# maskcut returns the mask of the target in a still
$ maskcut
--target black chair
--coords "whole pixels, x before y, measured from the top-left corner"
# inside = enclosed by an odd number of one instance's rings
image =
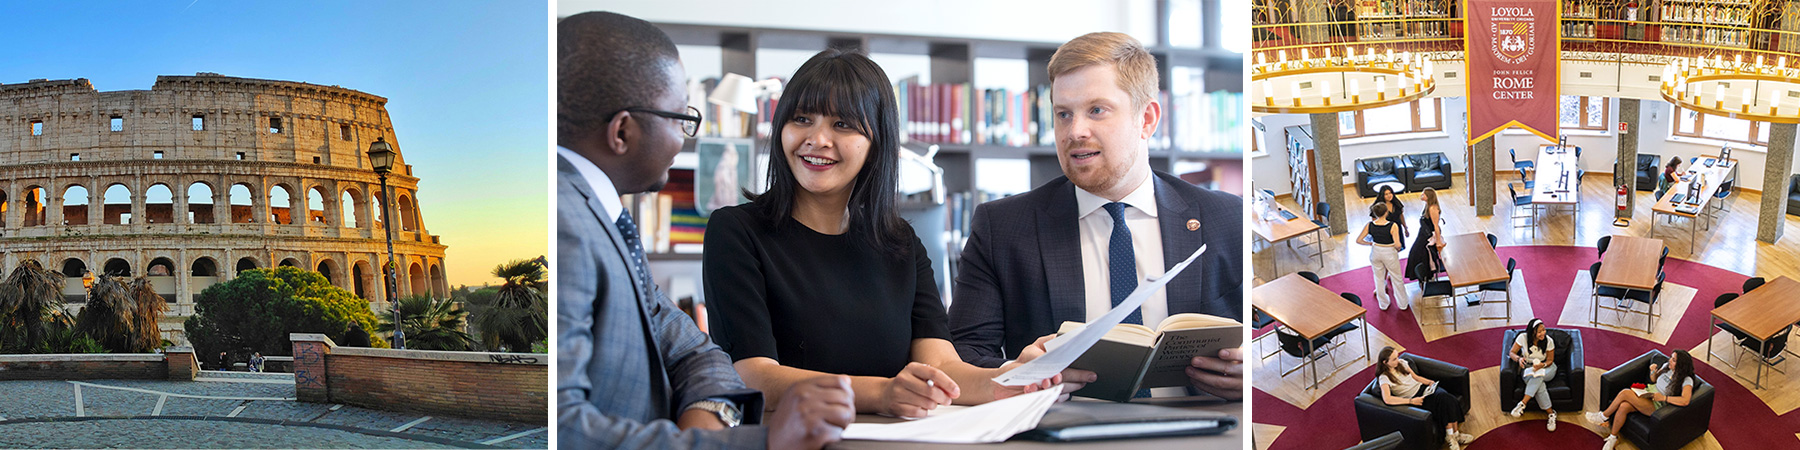
[[[1445,444],[1444,428],[1432,422],[1429,411],[1415,405],[1388,405],[1383,401],[1379,379],[1375,379],[1355,398],[1355,413],[1361,438],[1366,442],[1397,431],[1405,437],[1404,443],[1396,448],[1412,450],[1437,450]],[[1471,406],[1469,372],[1468,368],[1407,353],[1400,356],[1419,375],[1438,382],[1439,389],[1461,397],[1463,410],[1467,411]]]
[[[1326,333],[1323,337],[1330,339],[1345,335],[1360,329],[1355,320],[1354,321],[1341,325],[1338,328]],[[1346,292],[1340,294],[1341,297],[1359,307],[1363,307],[1363,303],[1358,295]]]
[[[1301,271],[1296,274],[1316,284],[1320,284],[1320,277],[1315,273],[1308,271]]]
[[[1421,302],[1413,306],[1422,309],[1426,308],[1449,309],[1448,321],[1427,323],[1421,321],[1420,325],[1434,325],[1451,324],[1453,331],[1457,331],[1456,306],[1454,301],[1448,301],[1443,305],[1427,304],[1426,300],[1433,299],[1442,299],[1447,300],[1456,294],[1450,281],[1434,279],[1436,274],[1428,264],[1423,264],[1415,267],[1415,275],[1420,285],[1421,295]]]
[[[1625,298],[1631,300],[1646,304],[1646,326],[1644,331],[1651,334],[1655,318],[1660,317],[1660,313],[1655,311],[1659,306],[1660,295],[1663,290],[1666,274],[1659,269],[1657,281],[1652,290],[1648,291],[1640,290],[1628,290]],[[1635,307],[1626,311],[1635,312]]]
[[[1363,198],[1375,197],[1379,192],[1373,187],[1378,184],[1391,182],[1405,185],[1405,180],[1408,175],[1404,170],[1404,165],[1399,158],[1392,156],[1359,159],[1355,161],[1357,188],[1359,193]]]
[[[1341,333],[1334,330],[1309,341],[1297,334],[1284,330],[1277,330],[1275,333],[1282,350],[1289,355],[1301,359],[1301,363],[1292,368],[1284,370],[1281,375],[1284,377],[1296,371],[1304,369],[1309,365],[1315,363],[1315,359],[1330,356],[1333,346],[1329,345],[1334,338]]]
[[[1800,216],[1800,174],[1795,174],[1790,181],[1790,187],[1788,197],[1787,214]]]
[[[1741,342],[1742,340],[1749,339],[1749,335],[1731,324],[1719,321],[1718,325],[1725,331],[1732,335],[1734,342]],[[1720,295],[1715,301],[1715,309],[1722,307],[1740,297],[1740,294],[1734,293],[1726,293]]]
[[[1612,236],[1604,236],[1599,239],[1596,246],[1598,251],[1598,256],[1603,257],[1609,246]]]
[[[1759,287],[1760,287],[1766,283],[1765,279],[1761,277],[1753,277],[1745,281],[1742,286],[1742,290],[1746,294]]]
[[[1435,153],[1411,154],[1405,156],[1408,167],[1408,178],[1405,182],[1408,192],[1420,191],[1426,188],[1447,189],[1451,187],[1453,178],[1451,175],[1452,169],[1450,161],[1444,153]]]
[[[1490,248],[1497,248],[1497,236],[1491,233],[1487,233],[1486,237],[1490,244]]]
[[[1714,404],[1714,387],[1696,374],[1692,395],[1687,406],[1666,405],[1650,414],[1630,414],[1621,428],[1620,433],[1624,439],[1645,450],[1672,450],[1680,448],[1704,435],[1708,429]],[[1603,402],[1610,402],[1619,392],[1629,388],[1633,383],[1648,383],[1650,379],[1650,364],[1667,364],[1668,358],[1659,351],[1652,350],[1605,373],[1600,378],[1600,397]]]
[[[1635,189],[1638,191],[1655,191],[1658,183],[1660,174],[1661,159],[1660,155],[1639,153],[1637,157],[1636,180],[1636,185]]]
[[[1507,265],[1508,278],[1504,281],[1500,281],[1484,284],[1478,286],[1478,292],[1502,292],[1506,294],[1507,314],[1503,317],[1488,317],[1484,316],[1483,319],[1494,318],[1498,318],[1511,319],[1511,311],[1510,306],[1512,302],[1509,288],[1515,276],[1517,262],[1515,258],[1509,258]]]
[[[1400,432],[1396,431],[1375,439],[1366,441],[1360,444],[1344,449],[1347,450],[1393,450],[1401,448],[1405,441],[1403,436]]]
[[[1557,368],[1556,374],[1546,383],[1554,410],[1567,412],[1581,410],[1585,397],[1585,379],[1583,349],[1580,331],[1576,329],[1547,328],[1547,336],[1554,344],[1554,358]],[[1520,365],[1508,357],[1517,337],[1525,329],[1510,329],[1503,335],[1502,350],[1502,362],[1499,379],[1500,409],[1508,412],[1524,398],[1525,385]],[[1527,409],[1537,410],[1534,399]]]
[[[1595,304],[1593,317],[1591,323],[1598,325],[1597,315],[1600,309],[1611,309],[1618,310],[1616,307],[1608,308],[1600,306],[1599,301],[1599,297],[1605,297],[1613,300],[1616,305],[1625,301],[1630,290],[1621,288],[1597,285],[1597,275],[1602,265],[1600,262],[1595,262],[1590,267],[1590,281],[1593,287],[1591,298]]]

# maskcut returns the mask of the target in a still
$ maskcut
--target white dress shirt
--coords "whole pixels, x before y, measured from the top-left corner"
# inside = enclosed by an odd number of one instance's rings
[[[592,191],[598,196],[608,220],[616,225],[619,216],[623,213],[623,206],[620,197],[610,179],[602,170],[585,157],[569,149],[558,146],[558,154],[569,161],[589,185]]]
[[[1086,320],[1092,322],[1112,309],[1109,258],[1110,239],[1114,224],[1112,219],[1103,206],[1111,201],[1077,187],[1075,194],[1078,206],[1079,230],[1086,303]],[[1161,276],[1165,271],[1160,229],[1154,189],[1153,176],[1146,176],[1139,186],[1120,201],[1128,205],[1122,214],[1131,233],[1139,285],[1147,278]],[[1165,292],[1159,290],[1144,302],[1140,310],[1144,325],[1154,327],[1169,315]]]

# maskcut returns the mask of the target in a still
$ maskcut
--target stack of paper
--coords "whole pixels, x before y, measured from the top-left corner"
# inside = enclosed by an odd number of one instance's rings
[[[1047,390],[1017,396],[942,414],[934,413],[929,417],[911,421],[886,424],[852,423],[840,436],[845,439],[892,441],[904,441],[955,444],[991,443],[1004,441],[1016,434],[1036,428],[1041,419],[1062,392],[1062,384]]]

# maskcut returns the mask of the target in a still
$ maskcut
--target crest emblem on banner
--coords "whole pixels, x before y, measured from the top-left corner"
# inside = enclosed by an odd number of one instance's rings
[[[1534,30],[1535,24],[1529,19],[1508,21],[1504,18],[1495,17],[1490,24],[1492,50],[1497,59],[1507,64],[1519,64],[1534,54],[1536,45]]]

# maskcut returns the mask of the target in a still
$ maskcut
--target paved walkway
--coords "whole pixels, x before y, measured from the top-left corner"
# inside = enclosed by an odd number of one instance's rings
[[[0,448],[130,447],[139,448],[546,448],[548,444],[546,425],[430,416],[420,414],[374,410],[345,405],[294,402],[292,381],[275,374],[247,377],[210,374],[194,382],[139,380],[45,381],[0,381]]]

